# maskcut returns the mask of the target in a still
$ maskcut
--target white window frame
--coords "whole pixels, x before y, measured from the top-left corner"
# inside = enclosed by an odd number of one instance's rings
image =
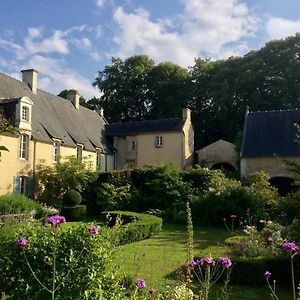
[[[21,113],[21,120],[24,121],[29,122],[30,117],[29,119],[30,110],[29,107],[25,106],[22,106]]]
[[[163,147],[163,137],[161,136],[156,136],[155,139],[155,146],[156,148],[160,148]]]
[[[19,155],[20,159],[24,160],[28,160],[29,144],[29,135],[25,134],[21,134],[20,137],[19,151]]]
[[[59,162],[60,148],[60,142],[58,141],[54,141],[53,146],[53,163],[55,163]]]
[[[132,149],[133,151],[136,150],[136,141],[134,140],[132,140]]]

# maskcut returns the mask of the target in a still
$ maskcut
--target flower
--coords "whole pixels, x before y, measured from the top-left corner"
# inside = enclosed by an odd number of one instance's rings
[[[297,251],[298,250],[298,246],[293,242],[284,242],[281,246],[282,249],[285,250]]]
[[[154,288],[151,288],[149,291],[150,296],[151,295],[154,295],[156,291]]]
[[[271,272],[267,271],[264,273],[264,275],[265,279],[269,279],[271,276],[272,275]]]
[[[214,266],[215,264],[215,263],[214,259],[210,258],[202,258],[198,261],[196,262],[202,266],[203,265],[210,265]]]
[[[142,279],[137,279],[135,283],[138,288],[138,289],[142,289],[146,287],[146,284],[144,280]]]
[[[198,265],[197,262],[196,262],[193,260],[189,262],[188,265],[190,267],[194,267]]]
[[[97,226],[93,225],[93,226],[88,227],[88,229],[87,229],[89,233],[95,235],[99,234],[99,230],[98,230]]]
[[[226,257],[220,257],[220,259],[222,267],[226,268],[227,269],[231,267],[232,266],[232,262],[230,258]]]
[[[53,225],[51,226],[55,226],[61,223],[65,223],[66,221],[65,217],[57,215],[54,215],[48,218],[47,219],[46,221],[47,223]]]
[[[237,216],[234,214],[230,215],[231,220],[232,219],[235,219]]]
[[[16,246],[22,248],[23,248],[27,246],[28,246],[29,242],[28,240],[24,238],[21,238],[16,241]]]

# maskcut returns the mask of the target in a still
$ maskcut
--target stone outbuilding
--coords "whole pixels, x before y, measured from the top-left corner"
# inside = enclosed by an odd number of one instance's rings
[[[238,155],[235,149],[235,145],[231,143],[221,139],[205,147],[200,149],[196,152],[198,156],[198,164],[203,167],[206,167],[210,169],[222,169],[227,172],[231,172],[235,170],[238,159]]]

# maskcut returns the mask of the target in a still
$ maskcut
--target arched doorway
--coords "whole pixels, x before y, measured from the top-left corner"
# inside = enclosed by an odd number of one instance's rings
[[[278,189],[278,193],[282,196],[286,196],[289,193],[293,191],[294,187],[294,179],[287,177],[283,177],[277,176],[279,177],[274,177],[269,179],[270,184]]]
[[[220,170],[222,171],[227,175],[231,174],[236,171],[235,167],[232,164],[224,162],[219,162],[221,163],[216,163],[213,165],[212,165],[210,169],[215,170]]]

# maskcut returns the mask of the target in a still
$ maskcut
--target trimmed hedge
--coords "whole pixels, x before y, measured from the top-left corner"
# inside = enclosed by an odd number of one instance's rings
[[[78,191],[71,189],[64,194],[63,199],[63,206],[75,206],[79,205],[82,199],[81,195]]]
[[[291,285],[291,278],[290,261],[289,257],[285,256],[285,257],[272,257],[246,258],[242,258],[236,257],[232,258],[234,262],[234,266],[232,270],[230,278],[230,282],[235,284],[258,285],[265,285],[266,283],[264,276],[264,272],[268,271],[272,273],[272,281],[276,280],[277,284],[282,285]],[[297,284],[300,280],[300,260],[297,256],[294,258],[295,280]]]
[[[125,211],[108,211],[104,212],[101,212],[101,216],[108,221],[108,226],[112,227],[115,225],[118,218],[121,222],[121,226],[114,229],[118,231],[117,234],[118,241],[117,242],[118,245],[122,245],[145,239],[151,237],[151,236],[160,232],[162,227],[162,219],[156,216],[144,214]]]
[[[61,211],[61,215],[65,216],[66,220],[69,221],[80,221],[84,219],[86,215],[86,206],[84,205],[75,205],[77,206],[69,207],[62,207]]]

